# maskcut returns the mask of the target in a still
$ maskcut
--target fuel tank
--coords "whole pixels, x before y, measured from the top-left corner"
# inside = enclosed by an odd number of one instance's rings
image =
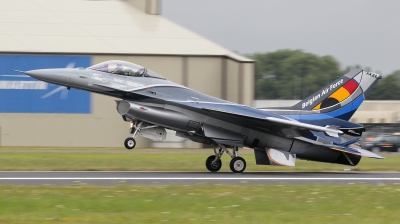
[[[171,110],[160,107],[145,106],[134,103],[124,100],[120,101],[116,101],[117,105],[117,110],[120,115],[124,117],[124,120],[128,121],[134,119],[144,121],[153,124],[168,128],[173,130],[194,131],[198,130],[200,127],[200,122],[195,121],[194,119],[181,112]]]

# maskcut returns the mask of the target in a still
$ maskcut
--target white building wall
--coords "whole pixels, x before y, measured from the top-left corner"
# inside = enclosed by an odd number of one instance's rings
[[[129,135],[129,123],[122,120],[121,116],[116,111],[115,98],[91,93],[92,105],[92,114],[22,114],[0,113],[0,146],[39,146],[50,147],[54,146],[63,147],[123,147],[123,142]],[[235,88],[224,90],[229,92],[223,93],[222,83],[223,75],[223,57],[155,56],[132,56],[110,55],[95,55],[92,59],[93,64],[115,59],[124,60],[139,64],[152,70],[179,84],[184,84],[185,80],[190,88],[217,97],[228,96],[234,102],[239,102],[239,97],[230,96],[238,96],[244,91],[242,98],[246,102],[252,102],[251,67],[244,69],[248,72],[241,78],[248,79],[242,87],[248,89],[242,90]],[[165,147],[201,147],[201,144],[188,141],[182,142],[182,138],[174,137],[174,133],[170,132]],[[232,61],[227,74],[230,85],[239,84],[240,62]],[[150,147],[152,142],[145,138],[137,137],[137,148]],[[160,147],[162,143],[154,143],[154,146]]]
[[[234,102],[239,102],[240,98],[240,91],[238,91],[240,87],[240,79],[239,68],[241,63],[239,63],[236,61],[228,59],[226,59],[226,70],[227,68],[226,75],[226,79],[225,77],[226,82],[227,100]]]
[[[200,92],[216,97],[221,98],[222,94],[221,90],[222,78],[221,74],[222,68],[222,58],[218,57],[214,57],[210,58],[206,57],[189,57],[188,62],[188,87]]]
[[[9,54],[79,55],[93,55],[93,64],[116,59],[130,61],[149,68],[175,82],[216,97],[222,97],[237,102],[248,104],[253,100],[253,81],[254,69],[252,60],[234,53],[158,15],[160,8],[160,0],[93,1],[75,0],[59,0],[55,1],[43,0],[2,0],[0,10],[0,26],[6,32],[0,32],[0,53]],[[128,123],[124,122],[115,110],[115,103],[113,98],[92,93],[92,114],[22,114],[0,113],[0,146],[26,146],[97,147],[123,147],[123,140],[129,136]],[[150,140],[138,138],[137,147],[150,147]],[[200,145],[185,142],[187,146],[196,147]],[[223,61],[229,61],[224,67]]]

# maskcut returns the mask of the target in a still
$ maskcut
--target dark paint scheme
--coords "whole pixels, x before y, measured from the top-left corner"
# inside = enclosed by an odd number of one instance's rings
[[[370,90],[381,77],[374,73],[370,73],[360,70],[353,70],[305,99],[292,107],[284,108],[271,108],[257,109],[213,97],[172,82],[152,71],[132,63],[121,61],[108,61],[88,68],[66,69],[47,69],[27,71],[25,73],[37,79],[51,83],[119,98],[117,102],[117,110],[125,121],[135,122],[135,129],[141,130],[137,122],[150,126],[175,130],[177,135],[194,141],[212,145],[220,149],[212,160],[213,166],[227,148],[233,148],[232,159],[238,158],[237,153],[239,147],[249,147],[255,150],[257,164],[270,165],[282,165],[268,154],[268,149],[275,149],[287,156],[291,155],[300,159],[349,165],[357,165],[361,157],[383,158],[358,148],[348,146],[357,142],[352,136],[360,137],[364,130],[362,125],[348,121],[365,98],[365,94]]]

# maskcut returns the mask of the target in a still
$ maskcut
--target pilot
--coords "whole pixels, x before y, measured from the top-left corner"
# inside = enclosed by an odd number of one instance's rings
[[[116,74],[124,75],[123,68],[124,67],[120,64],[109,64],[108,68],[108,72]]]
[[[123,74],[127,76],[132,76],[134,73],[132,69],[128,67],[125,67],[125,65],[122,69]]]
[[[117,64],[109,64],[108,67],[108,72],[111,73],[116,73],[117,69]]]

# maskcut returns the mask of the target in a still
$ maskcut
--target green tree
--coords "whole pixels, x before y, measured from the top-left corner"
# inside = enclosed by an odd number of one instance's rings
[[[400,70],[397,70],[390,74],[391,76],[392,74],[395,78],[398,84],[400,84]]]
[[[256,61],[255,68],[255,77],[256,99],[303,99],[334,80],[351,70],[356,68],[363,69],[367,71],[371,71],[370,67],[365,67],[358,65],[352,66],[348,66],[341,72],[339,63],[332,56],[319,56],[299,50],[278,50],[278,51],[266,53],[257,53],[249,56]],[[397,70],[381,80],[377,84],[371,91],[367,97],[368,100],[400,100],[400,70]]]
[[[367,97],[367,100],[400,100],[400,71],[397,71],[387,76],[378,82],[373,88]]]
[[[249,57],[253,58],[256,62],[255,66],[256,88],[256,99],[301,99],[311,94],[341,75],[339,63],[332,56],[325,56],[321,57],[313,54],[304,52],[300,50],[279,50],[275,52],[265,53],[257,53]]]

